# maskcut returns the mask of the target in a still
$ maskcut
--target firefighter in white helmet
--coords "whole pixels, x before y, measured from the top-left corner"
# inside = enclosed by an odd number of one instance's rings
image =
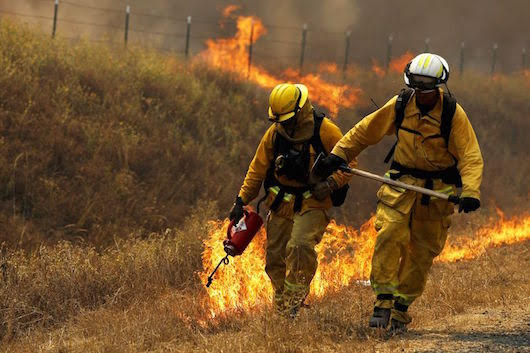
[[[330,220],[328,211],[333,205],[337,206],[343,202],[346,195],[348,179],[352,176],[338,171],[321,182],[312,185],[309,180],[309,172],[317,154],[322,153],[328,154],[342,135],[341,131],[332,121],[315,111],[310,101],[307,86],[300,84],[283,83],[275,87],[271,92],[269,100],[269,119],[273,124],[265,133],[261,140],[230,214],[230,220],[239,220],[243,215],[243,207],[257,197],[262,183],[266,193],[264,198],[266,207],[270,210],[267,219],[266,271],[271,281],[274,291],[274,302],[276,310],[291,317],[295,317],[309,291],[310,285],[317,268],[317,254],[314,248],[320,241]]]
[[[315,173],[324,176],[335,170],[339,165],[352,160],[368,146],[378,143],[385,135],[396,134],[397,142],[385,158],[385,162],[392,161],[387,177],[449,194],[455,193],[461,188],[459,212],[472,212],[480,207],[480,189],[483,167],[483,162],[476,136],[465,112],[452,96],[441,89],[449,77],[449,66],[442,57],[429,53],[423,53],[414,58],[406,67],[404,73],[405,84],[410,87],[391,99],[381,108],[365,117],[340,140]],[[443,250],[454,207],[447,201],[428,197],[415,192],[384,184],[379,190],[375,224],[378,234],[372,261],[371,284],[377,296],[373,314],[368,325],[372,327],[387,327],[390,322],[392,331],[403,331],[412,320],[407,311],[410,304],[422,294],[433,259]]]

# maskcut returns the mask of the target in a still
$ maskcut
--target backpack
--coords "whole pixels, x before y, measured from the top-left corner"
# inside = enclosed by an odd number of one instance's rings
[[[425,187],[429,189],[433,189],[433,179],[440,179],[445,183],[454,185],[457,187],[462,187],[462,182],[460,174],[457,167],[457,159],[453,156],[455,162],[453,166],[440,171],[426,171],[404,166],[394,160],[391,164],[390,168],[398,171],[398,173],[391,174],[389,178],[398,179],[402,175],[411,175],[417,178],[425,179]],[[452,122],[456,109],[457,102],[455,98],[444,92],[440,128],[440,133],[429,138],[444,138],[447,147],[449,142],[449,137],[451,132]],[[395,107],[395,114],[396,138],[400,129],[407,131],[414,134],[420,135],[419,132],[402,126],[406,106],[414,91],[413,89],[403,89],[398,96]],[[393,156],[396,147],[399,140],[399,137],[385,158],[384,162],[388,163]],[[423,195],[421,201],[423,205],[429,205],[429,196]]]
[[[452,121],[456,110],[457,102],[455,98],[444,92],[443,95],[443,100],[440,129],[440,134],[431,136],[431,138],[443,137],[445,141],[447,147],[448,146],[450,133],[451,133]],[[406,106],[411,97],[414,92],[414,89],[402,89],[397,99],[395,106],[395,114],[396,138],[398,135],[398,131],[401,129],[417,135],[420,133],[402,126]],[[396,142],[385,157],[384,162],[388,163],[393,156],[398,140]]]

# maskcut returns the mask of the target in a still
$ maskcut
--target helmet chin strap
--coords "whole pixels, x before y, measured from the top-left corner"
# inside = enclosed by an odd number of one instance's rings
[[[446,82],[444,84],[447,90],[450,97],[452,97],[451,91],[450,91],[448,86]]]

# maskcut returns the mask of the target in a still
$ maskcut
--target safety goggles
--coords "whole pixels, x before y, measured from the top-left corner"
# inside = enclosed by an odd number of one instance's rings
[[[436,88],[439,84],[439,80],[435,78],[426,76],[418,75],[410,75],[409,79],[410,81],[410,87],[422,91],[428,91],[436,89]]]

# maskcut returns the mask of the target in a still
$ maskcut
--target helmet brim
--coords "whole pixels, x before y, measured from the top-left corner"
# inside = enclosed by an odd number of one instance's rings
[[[282,122],[287,120],[291,118],[295,115],[295,112],[290,112],[279,116],[274,114],[271,107],[269,107],[268,111],[269,119],[270,121],[277,122]]]

